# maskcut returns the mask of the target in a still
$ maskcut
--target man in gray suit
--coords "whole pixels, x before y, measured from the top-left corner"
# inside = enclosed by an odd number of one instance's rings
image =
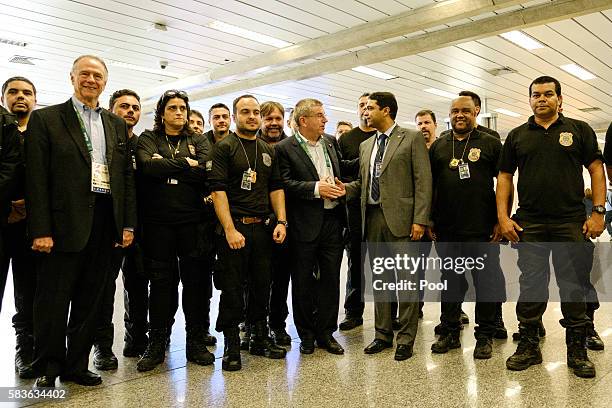
[[[403,253],[416,255],[417,246],[405,244],[420,240],[428,224],[432,193],[432,179],[428,154],[423,135],[419,132],[402,128],[396,124],[397,102],[393,94],[386,92],[370,93],[364,115],[368,126],[377,129],[377,135],[360,144],[360,169],[358,179],[346,185],[348,197],[361,196],[362,236],[368,243],[370,261],[384,253],[388,257],[395,257],[397,248]],[[412,356],[412,348],[418,325],[418,286],[415,290],[403,290],[399,295],[399,318],[401,325],[397,335],[396,361],[405,360]],[[391,302],[395,297],[395,290],[383,292],[374,287],[376,332],[374,341],[363,350],[367,354],[374,354],[392,346],[394,334],[392,326]],[[384,281],[394,283],[403,280],[415,280],[417,275],[398,268],[387,272]],[[389,248],[391,242],[394,248]]]

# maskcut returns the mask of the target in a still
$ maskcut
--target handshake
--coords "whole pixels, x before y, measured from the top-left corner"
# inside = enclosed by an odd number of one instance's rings
[[[333,200],[341,197],[346,195],[346,190],[344,185],[336,176],[335,180],[331,180],[331,178],[325,179],[321,179],[319,182],[319,196],[323,199],[328,199]]]

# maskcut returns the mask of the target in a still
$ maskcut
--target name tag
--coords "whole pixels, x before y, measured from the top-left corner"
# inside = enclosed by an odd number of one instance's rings
[[[107,164],[95,163],[95,161],[92,166],[91,191],[96,193],[109,194],[111,193],[110,180],[109,172]]]
[[[460,179],[469,179],[470,177],[470,172],[468,163],[463,163],[458,166],[459,174]]]
[[[382,162],[376,162],[374,166],[374,177],[375,177],[379,178],[381,174],[382,166]]]
[[[241,189],[245,190],[250,191],[252,187],[252,176],[250,172],[246,170],[243,174],[241,184]]]
[[[168,178],[167,180],[167,184],[172,185],[176,185],[178,184],[178,180],[173,178]]]

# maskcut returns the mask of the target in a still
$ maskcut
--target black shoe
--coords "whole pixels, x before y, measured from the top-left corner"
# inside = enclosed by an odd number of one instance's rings
[[[200,365],[209,365],[214,363],[215,357],[207,348],[204,342],[204,339],[206,334],[205,330],[195,328],[191,328],[187,330],[186,347],[186,357],[187,361]]]
[[[102,383],[102,377],[99,375],[88,370],[86,370],[81,372],[75,373],[62,374],[59,379],[63,382],[73,382],[80,385],[87,386],[94,386],[98,385]]]
[[[440,336],[440,337],[436,342],[432,344],[431,349],[433,353],[441,354],[446,353],[451,349],[456,349],[462,347],[459,338],[459,333],[455,331],[452,332],[449,332]]]
[[[339,325],[339,329],[342,331],[346,331],[351,330],[359,326],[363,325],[363,320],[362,318],[358,318],[346,317]]]
[[[323,339],[317,340],[318,347],[326,349],[329,353],[333,354],[340,355],[344,354],[344,349],[337,341],[334,337],[331,335]]]
[[[461,324],[466,325],[468,325],[470,321],[470,320],[467,314],[462,310],[461,309],[460,316],[460,320]]]
[[[55,387],[56,377],[54,376],[42,376],[37,378],[33,386],[33,388],[51,388]]]
[[[397,361],[401,361],[405,360],[409,358],[413,355],[413,347],[410,345],[402,344],[397,345],[397,346],[394,358]]]
[[[314,342],[313,340],[309,339],[307,340],[302,340],[300,344],[300,353],[303,354],[313,354],[315,349]]]
[[[596,351],[604,350],[605,346],[603,341],[599,335],[594,328],[587,329],[586,345],[587,349],[591,350]],[[21,378],[25,378],[23,377],[20,375]]]
[[[160,364],[164,362],[167,340],[168,338],[164,330],[153,330],[152,328],[149,338],[149,343],[144,353],[141,358],[137,363],[137,371],[144,372],[152,370]]]
[[[392,321],[392,329],[395,331],[400,330],[402,326],[401,322],[400,322],[399,318],[394,318]]]
[[[29,334],[25,334],[17,334],[16,339],[15,368],[15,370],[21,379],[29,379],[36,378],[36,375],[31,365],[33,357],[33,336]]]
[[[222,369],[225,371],[237,371],[241,369],[240,343],[239,328],[224,330],[224,352],[222,360]]]
[[[571,328],[566,329],[567,359],[567,364],[569,368],[572,368],[574,374],[579,377],[584,378],[592,378],[596,376],[596,372],[594,364],[589,359],[587,353],[586,344],[587,330],[583,326],[582,328]]]
[[[365,346],[364,353],[367,354],[375,354],[380,352],[384,350],[385,349],[390,348],[394,345],[392,344],[380,339],[374,339],[366,348]]]
[[[146,349],[147,345],[148,344],[135,344],[126,342],[124,346],[122,353],[124,357],[134,358],[132,357],[141,357],[144,353]]]
[[[205,346],[215,346],[217,342],[217,338],[209,333],[210,332],[206,332],[203,337],[203,341]]]
[[[435,335],[439,335],[438,336],[447,334],[448,332],[447,326],[443,323],[442,322],[440,323],[434,327],[434,331]],[[458,328],[460,329],[458,330],[463,330],[464,328],[463,324],[460,323]]]
[[[492,356],[492,339],[485,337],[481,337],[483,338],[478,338],[473,352],[473,357],[476,359],[490,359]]]
[[[527,369],[532,365],[541,364],[542,362],[542,356],[539,346],[538,327],[526,327],[520,326],[520,340],[515,353],[506,360],[506,365],[507,369],[515,371],[521,371]]]
[[[254,323],[251,328],[251,335],[249,343],[249,353],[252,355],[264,356],[271,359],[281,359],[286,357],[286,349],[277,346],[268,335],[268,327],[266,321]]]
[[[95,345],[94,348],[94,357],[93,359],[94,367],[99,370],[114,370],[118,368],[118,362],[117,358],[112,351],[111,347],[102,347]]]
[[[274,329],[271,329],[271,336],[275,343],[276,344],[280,346],[287,346],[291,345],[291,339],[290,335],[286,332],[285,328],[278,328]]]
[[[508,338],[508,334],[503,321],[503,317],[500,309],[496,315],[495,326],[495,330],[493,336],[496,339],[506,339]]]

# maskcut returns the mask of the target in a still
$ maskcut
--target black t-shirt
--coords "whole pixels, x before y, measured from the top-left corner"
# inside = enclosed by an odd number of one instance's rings
[[[432,218],[435,230],[441,235],[455,239],[462,237],[486,237],[491,234],[497,221],[494,185],[494,179],[499,171],[497,167],[502,146],[500,141],[487,133],[474,130],[469,137],[460,141],[454,140],[451,133],[434,141],[429,150],[432,171],[434,191],[434,200],[432,208]],[[454,157],[458,159],[463,156],[463,162],[469,165],[470,178],[460,179],[458,169],[450,169],[449,164],[453,156],[453,142],[455,153]]]
[[[534,116],[529,117],[528,122],[514,129],[509,133],[502,150],[499,170],[513,175],[517,167],[519,171],[518,188],[519,207],[516,215],[519,220],[535,223],[556,223],[581,222],[585,221],[583,166],[587,167],[595,160],[602,160],[602,155],[599,149],[594,131],[587,123],[560,115],[559,119],[547,129],[535,123]]]
[[[605,161],[608,166],[612,166],[612,122],[611,122],[607,130],[605,140],[604,152],[603,156]]]
[[[138,181],[138,200],[143,222],[162,224],[176,224],[192,222],[199,222],[201,218],[202,196],[204,189],[206,177],[205,164],[209,154],[210,146],[208,141],[203,135],[195,133],[188,134],[184,133],[179,136],[169,136],[167,140],[165,134],[147,130],[139,138],[136,152]],[[198,161],[199,165],[191,168],[186,159],[187,157]],[[159,154],[163,159],[152,159],[153,154]]]
[[[259,216],[263,217],[269,215],[271,211],[269,192],[282,189],[282,185],[278,170],[274,164],[274,148],[259,138],[252,140],[240,138],[235,134],[231,134],[213,146],[212,164],[208,178],[211,191],[225,191],[227,195],[231,214],[236,217],[243,216]],[[251,184],[251,190],[242,189],[243,174],[250,168],[256,172],[256,182]]]
[[[356,127],[340,136],[338,143],[339,143],[340,150],[343,160],[352,160],[359,157],[359,148],[361,143],[377,133],[375,130],[370,132],[365,132],[358,127]],[[356,174],[354,175],[347,175],[354,178],[358,175]]]

